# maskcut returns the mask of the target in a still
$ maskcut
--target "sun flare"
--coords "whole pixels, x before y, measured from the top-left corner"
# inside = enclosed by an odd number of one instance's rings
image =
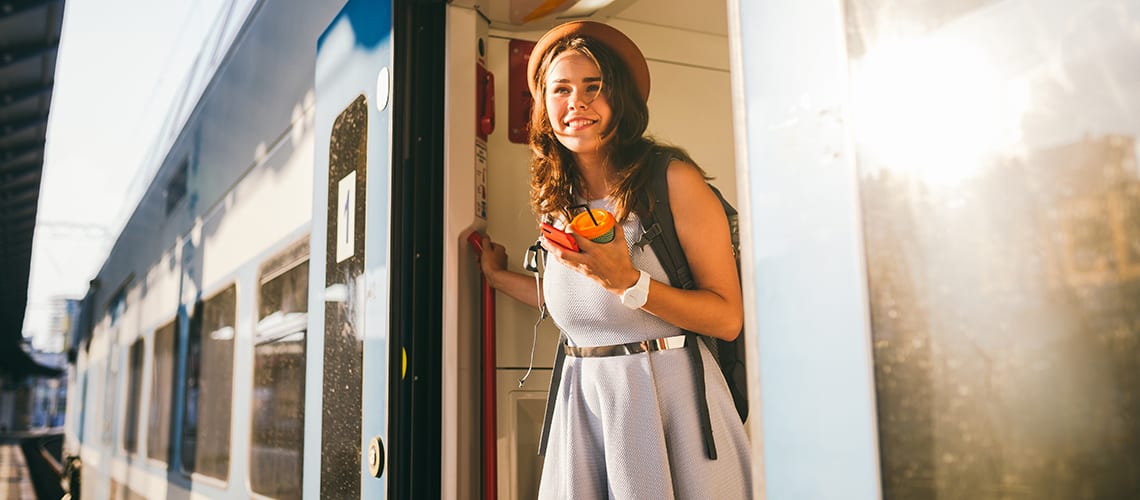
[[[1021,120],[1030,99],[1025,81],[1006,79],[980,48],[937,38],[923,38],[884,43],[853,64],[852,107],[860,151],[870,154],[871,172],[883,168],[912,175],[930,185],[953,185],[976,174],[986,163],[1021,142]]]

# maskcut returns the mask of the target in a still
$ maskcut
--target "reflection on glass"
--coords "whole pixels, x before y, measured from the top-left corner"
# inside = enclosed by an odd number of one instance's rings
[[[304,262],[298,266],[270,280],[262,285],[259,306],[259,322],[265,322],[267,318],[276,313],[286,316],[296,313],[303,313],[307,311],[308,290],[307,286],[308,280],[308,263]],[[259,329],[264,328],[259,324]],[[306,247],[301,249],[307,251]]]
[[[325,288],[339,289],[343,302],[326,302],[323,337],[324,341],[324,366],[336,368],[324,370],[322,383],[321,464],[320,496],[324,498],[356,498],[360,496],[359,472],[362,454],[363,360],[362,326],[357,321],[363,303],[358,303],[357,282],[363,271],[366,227],[368,108],[367,100],[362,93],[340,113],[334,122],[329,141],[329,167],[325,275]],[[355,189],[346,189],[346,195],[341,197],[341,189],[350,187],[354,175]],[[353,211],[351,218],[346,211]]]
[[[264,277],[260,292],[259,316],[254,353],[250,482],[252,491],[273,498],[301,498],[303,458],[305,354],[305,330],[307,323],[308,262],[304,262],[281,274],[266,281]],[[307,240],[302,247],[307,252]]]
[[[154,346],[150,405],[148,423],[148,437],[147,452],[149,458],[167,462],[169,453],[170,427],[174,374],[174,357],[176,350],[176,320],[157,329],[154,334]]]
[[[129,455],[137,452],[139,420],[139,402],[141,395],[144,354],[145,345],[141,338],[133,342],[129,350],[126,413],[122,431],[122,447]]]
[[[182,460],[184,472],[202,474],[221,480],[227,480],[229,467],[233,358],[233,332],[236,304],[236,288],[232,285],[203,302],[196,304],[188,337],[185,400],[182,436]]]
[[[853,108],[869,282],[883,493],[885,499],[1014,498],[1037,499],[1140,498],[1140,172],[1137,167],[1136,135],[1140,132],[1140,67],[1135,64],[1140,48],[1140,0],[1091,2],[964,0],[906,3],[883,0],[846,0]]]

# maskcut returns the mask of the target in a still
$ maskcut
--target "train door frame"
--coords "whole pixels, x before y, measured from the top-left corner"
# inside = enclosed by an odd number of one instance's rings
[[[391,137],[390,77],[392,58],[392,2],[388,0],[354,0],[346,3],[318,39],[315,70],[314,171],[310,250],[309,335],[306,348],[306,450],[319,450],[319,459],[304,460],[303,497],[384,498],[384,474],[371,478],[369,458],[381,466],[386,462],[381,454],[368,452],[371,442],[386,448],[390,433],[388,381],[391,345],[387,311],[390,213]]]
[[[358,496],[369,498],[439,497],[440,465],[442,238],[442,65],[431,63],[444,59],[442,0],[350,0],[332,21],[318,44],[316,80],[317,108],[311,261],[319,264],[310,266],[310,330],[307,387],[306,415],[322,415],[306,427],[306,449],[321,449],[321,460],[305,461],[304,496]],[[360,454],[354,458],[328,439],[347,433],[341,444],[350,443],[357,428],[360,434]],[[360,485],[336,486],[356,476]],[[359,409],[351,392],[359,388]],[[343,396],[346,383],[350,397]]]
[[[746,321],[749,336],[750,384],[753,418],[754,489],[756,498],[830,498],[877,499],[881,497],[877,427],[865,258],[852,135],[846,118],[848,79],[843,4],[832,0],[801,0],[777,2],[751,2],[729,1],[729,31],[741,223]]]
[[[444,74],[446,21],[444,0],[396,1],[394,22],[392,231],[391,280],[393,293],[390,308],[393,339],[390,373],[391,458],[388,486],[392,498],[435,498],[441,495],[442,344],[443,247],[444,167]],[[406,351],[406,371],[401,365],[402,349]]]

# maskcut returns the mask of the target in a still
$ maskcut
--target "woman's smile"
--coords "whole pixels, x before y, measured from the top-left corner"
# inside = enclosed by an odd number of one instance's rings
[[[578,117],[567,119],[564,123],[565,127],[574,131],[579,131],[595,124],[598,120]]]

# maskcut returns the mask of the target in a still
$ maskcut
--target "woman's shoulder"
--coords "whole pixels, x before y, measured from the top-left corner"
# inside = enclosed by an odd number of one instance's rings
[[[666,176],[670,192],[677,190],[682,192],[691,190],[702,189],[706,189],[707,178],[703,170],[690,160],[676,157],[672,157],[666,165]]]
[[[702,183],[708,180],[706,173],[696,163],[684,149],[675,146],[657,144],[653,146],[654,163],[658,168],[665,167],[670,186],[676,181],[687,182],[692,182],[695,178],[697,182]]]

